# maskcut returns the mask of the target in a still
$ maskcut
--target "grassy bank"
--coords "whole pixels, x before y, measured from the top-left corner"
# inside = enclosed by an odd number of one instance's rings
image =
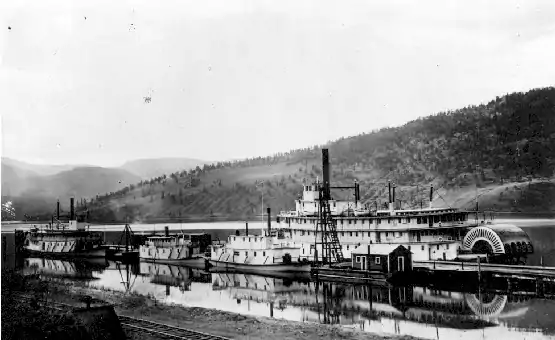
[[[25,277],[11,271],[2,270],[2,279],[1,312],[2,318],[1,339],[50,339],[54,340],[71,339],[90,339],[85,328],[72,314],[46,308],[40,307],[38,302],[44,302],[49,296],[52,291],[51,285],[35,277]],[[24,303],[13,295],[18,292],[24,292],[32,295],[33,299]]]

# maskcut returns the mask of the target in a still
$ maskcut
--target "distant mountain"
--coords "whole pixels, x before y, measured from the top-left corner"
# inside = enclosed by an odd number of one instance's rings
[[[28,163],[5,157],[2,157],[2,165],[6,165],[10,166],[15,169],[18,173],[19,177],[24,178],[30,176],[42,176],[53,175],[60,172],[73,169],[73,168],[87,165],[52,165],[32,164]]]
[[[387,200],[387,181],[391,180],[397,184],[397,203],[405,208],[427,205],[429,185],[433,184],[435,189],[434,204],[472,209],[477,190],[481,206],[503,211],[524,212],[555,212],[555,88],[550,87],[498,97],[486,104],[475,105],[414,120],[400,127],[388,128],[334,141],[325,146],[330,149],[332,181],[335,185],[352,184],[355,179],[360,183],[362,199],[365,203],[382,207]],[[180,171],[174,166],[162,176],[151,178],[112,194],[101,195],[89,208],[93,218],[99,221],[125,220],[126,215],[140,221],[159,219],[207,218],[211,215],[236,219],[253,217],[260,213],[262,197],[264,193],[264,205],[272,207],[273,211],[294,208],[294,201],[302,191],[302,182],[321,176],[321,145],[265,157],[260,157],[237,161],[206,164],[193,171]],[[333,193],[334,197],[344,197],[352,193],[338,191]],[[265,181],[264,187],[256,186],[261,180]]]
[[[143,159],[130,161],[121,166],[120,168],[128,171],[144,179],[148,179],[171,173],[177,171],[188,170],[208,162],[202,160],[187,158],[158,158],[156,159]]]
[[[54,175],[33,177],[27,179],[28,184],[22,194],[29,195],[58,197],[66,199],[72,196],[77,197],[94,197],[98,194],[108,192],[114,192],[131,184],[137,183],[141,178],[124,170],[119,169],[96,167],[80,167],[70,170],[61,172]]]
[[[2,162],[1,167],[1,176],[2,188],[1,186],[2,195],[17,195],[21,193],[21,189],[24,184],[24,178],[30,176],[37,174],[30,174],[26,172],[21,174],[15,167],[9,165]]]
[[[139,177],[122,169],[117,169],[97,167],[79,167],[46,176],[31,176],[27,174],[23,177],[18,174],[18,170],[8,164],[2,164],[2,202],[12,201],[18,218],[22,218],[24,213],[32,216],[49,214],[55,205],[56,199],[60,199],[63,205],[67,205],[70,197],[74,196],[77,200],[95,198],[97,194],[117,191],[127,186],[140,181]]]

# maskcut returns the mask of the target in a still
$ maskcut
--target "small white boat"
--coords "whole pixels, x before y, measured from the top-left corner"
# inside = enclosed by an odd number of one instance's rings
[[[272,231],[268,225],[268,230],[262,235],[232,235],[228,237],[228,242],[224,245],[213,246],[210,259],[211,270],[219,271],[223,270],[228,271],[236,271],[252,273],[279,272],[309,272],[311,267],[307,261],[300,261],[301,245],[293,242],[289,235],[282,230],[276,230]]]
[[[189,234],[183,233],[175,235],[170,235],[167,232],[165,236],[151,236],[147,237],[145,244],[140,246],[139,251],[139,256],[141,260],[146,261],[169,264],[195,265],[204,265],[205,261],[205,246],[203,246],[202,237],[206,234]]]

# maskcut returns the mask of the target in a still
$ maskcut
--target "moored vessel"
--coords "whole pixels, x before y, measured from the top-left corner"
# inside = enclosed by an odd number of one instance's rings
[[[88,229],[85,216],[76,216],[74,209],[74,199],[70,198],[70,211],[67,222],[62,222],[60,214],[60,204],[58,200],[57,205],[57,209],[56,218],[52,217],[52,223],[43,227],[34,227],[27,231],[16,231],[16,233],[23,233],[23,243],[22,248],[25,252],[36,255],[45,256],[70,257],[105,257],[105,251],[102,247],[103,243],[103,236],[101,232],[93,232]]]
[[[211,242],[211,238],[209,234],[201,233],[187,233],[181,232],[177,234],[171,235],[167,226],[164,235],[154,235],[146,237],[145,243],[139,247],[139,258],[144,261],[149,261],[170,264],[182,264],[192,266],[204,266],[205,262],[205,251]]]
[[[336,261],[350,258],[353,250],[373,244],[402,245],[411,252],[413,261],[474,259],[476,254],[488,254],[488,258],[494,261],[509,263],[522,263],[528,254],[533,253],[533,247],[527,234],[520,228],[513,225],[495,223],[491,214],[489,222],[477,211],[466,211],[455,208],[436,208],[432,206],[433,186],[430,187],[430,202],[428,208],[414,209],[395,209],[395,187],[389,183],[389,203],[387,209],[371,209],[361,201],[359,184],[355,181],[354,186],[346,187],[334,187],[330,185],[330,167],[327,153],[327,149],[323,149],[323,183],[317,180],[310,185],[303,185],[303,197],[295,201],[295,211],[282,211],[277,217],[278,226],[289,232],[293,241],[301,244],[301,259],[315,262]],[[330,193],[333,188],[354,189],[354,200],[335,200]]]
[[[281,229],[271,230],[270,211],[268,207],[268,229],[261,235],[253,235],[248,233],[248,229],[245,235],[230,235],[226,244],[222,246],[218,245],[212,246],[211,256],[209,262],[212,267],[211,270],[239,271],[249,273],[282,272],[310,272],[310,262],[301,260],[300,251],[301,249],[300,244],[296,243],[289,237],[289,233]]]

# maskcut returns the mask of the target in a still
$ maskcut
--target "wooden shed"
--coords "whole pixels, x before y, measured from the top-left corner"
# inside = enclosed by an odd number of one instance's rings
[[[370,244],[358,246],[358,248],[352,251],[352,269],[365,270],[376,272],[381,272],[389,276],[393,275],[399,272],[408,272],[412,271],[412,255],[410,251],[402,245],[394,244]]]

